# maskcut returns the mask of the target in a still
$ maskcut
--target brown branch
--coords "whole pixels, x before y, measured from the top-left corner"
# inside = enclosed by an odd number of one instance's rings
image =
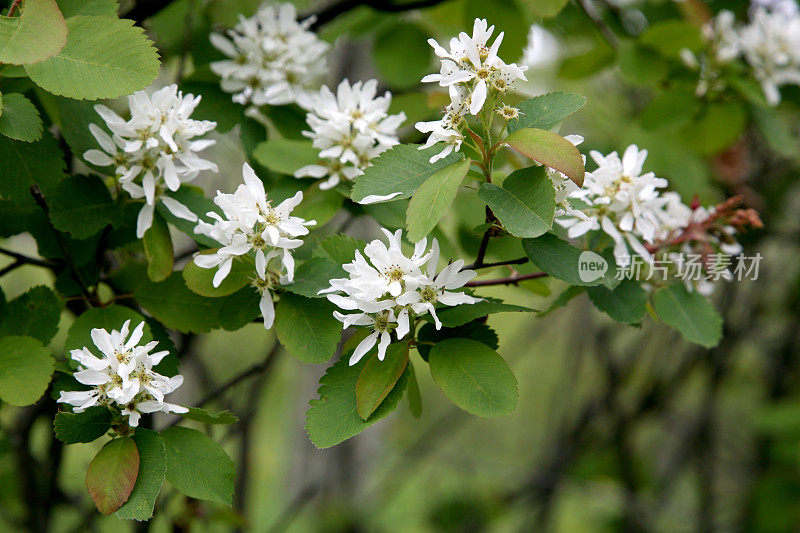
[[[522,257],[517,259],[498,261],[497,262],[483,263],[479,264],[475,263],[468,265],[464,266],[463,269],[478,269],[495,267],[500,266],[515,265],[524,264],[530,261],[527,257]]]
[[[611,46],[615,49],[619,47],[619,40],[609,26],[605,22],[593,3],[589,0],[576,0],[576,2],[584,13],[588,17],[601,33]]]

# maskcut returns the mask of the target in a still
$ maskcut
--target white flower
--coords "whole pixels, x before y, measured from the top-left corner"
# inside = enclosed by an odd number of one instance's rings
[[[767,101],[771,105],[777,105],[781,99],[779,86],[789,84],[800,85],[800,15],[796,13],[788,15],[783,12],[771,12],[766,9],[760,8],[755,10],[750,23],[740,30],[741,49],[745,58],[752,68],[756,79],[760,82]]]
[[[589,207],[582,209],[584,216],[568,215],[556,220],[561,225],[568,228],[569,238],[576,238],[590,231],[600,229],[614,240],[614,254],[617,264],[624,265],[629,261],[628,247],[647,261],[653,260],[642,241],[653,243],[663,226],[669,223],[669,214],[664,208],[670,200],[660,194],[659,189],[667,186],[667,180],[655,176],[652,172],[642,173],[642,168],[647,155],[647,150],[639,150],[636,145],[630,145],[620,159],[616,151],[606,156],[594,151],[589,154],[599,167],[594,171],[587,173],[583,187],[571,193],[569,197],[583,202]]]
[[[321,163],[304,166],[295,172],[295,177],[327,178],[319,187],[324,190],[334,187],[342,181],[349,181],[363,173],[363,169],[371,165],[371,160],[389,148],[398,144],[397,129],[406,118],[404,113],[388,116],[388,110],[391,103],[391,94],[387,91],[383,96],[377,97],[377,81],[357,82],[351,86],[345,79],[339,85],[335,94],[324,85],[318,93],[303,98],[301,103],[308,109],[307,122],[311,129],[302,133],[313,140],[313,146],[320,150]]]
[[[266,105],[280,105],[296,102],[308,91],[316,89],[326,74],[326,54],[330,46],[308,29],[315,19],[310,17],[301,22],[296,21],[296,8],[291,2],[277,4],[264,3],[250,19],[240,15],[239,21],[226,37],[218,33],[211,33],[210,39],[213,46],[231,59],[211,63],[211,70],[222,77],[221,86],[224,91],[234,94],[233,100],[241,104]]]
[[[214,202],[223,211],[223,217],[214,212],[206,213],[213,223],[200,220],[195,228],[195,233],[206,235],[223,245],[213,253],[196,255],[193,260],[200,268],[217,268],[213,281],[214,287],[218,287],[231,271],[234,261],[252,252],[255,264],[255,276],[252,284],[261,294],[260,307],[266,328],[270,329],[274,320],[274,310],[271,290],[276,286],[293,282],[295,265],[292,251],[304,243],[298,238],[307,235],[309,231],[306,226],[314,225],[315,221],[307,221],[290,213],[302,201],[303,193],[299,192],[274,207],[268,199],[262,182],[246,162],[243,166],[243,184],[232,194],[217,192]],[[273,260],[277,260],[278,266],[269,267]]]
[[[449,51],[432,39],[427,40],[441,60],[441,68],[439,73],[426,75],[421,81],[428,83],[436,83],[449,89],[451,104],[445,109],[445,115],[441,121],[417,123],[416,128],[423,133],[431,133],[429,140],[422,149],[442,141],[448,145],[440,154],[431,158],[431,162],[459,149],[463,138],[460,132],[460,127],[466,114],[477,115],[484,107],[487,101],[491,103],[499,96],[507,92],[516,80],[526,80],[524,73],[526,66],[520,67],[515,64],[507,64],[497,56],[497,52],[503,38],[503,31],[498,35],[490,47],[488,43],[494,30],[494,26],[489,27],[485,19],[475,19],[472,37],[463,32],[456,38],[451,38]]]
[[[458,260],[436,273],[439,257],[438,242],[434,239],[430,250],[426,252],[427,238],[416,243],[411,257],[406,256],[401,249],[401,229],[394,233],[382,228],[388,240],[388,246],[380,240],[374,240],[365,246],[363,255],[356,249],[354,261],[342,266],[350,277],[330,280],[330,287],[321,291],[333,303],[343,310],[358,312],[350,314],[334,312],[334,316],[343,323],[345,329],[351,326],[370,326],[371,332],[357,347],[350,360],[350,365],[356,364],[377,342],[379,359],[383,360],[393,331],[398,341],[411,331],[412,315],[418,317],[431,312],[438,329],[442,328],[433,305],[438,304],[449,306],[474,303],[481,300],[459,292],[452,292],[463,286],[476,275],[473,271],[460,271],[464,261]]]
[[[521,63],[533,69],[545,68],[551,65],[558,59],[559,53],[559,43],[552,33],[538,24],[533,24],[530,28],[528,35],[527,45],[523,52],[523,56]]]
[[[86,347],[71,351],[71,358],[81,364],[74,376],[77,381],[94,388],[84,391],[62,391],[58,402],[70,403],[77,413],[95,405],[117,406],[123,415],[129,417],[128,424],[134,428],[138,425],[140,414],[158,411],[178,413],[189,412],[186,407],[164,402],[164,396],[172,392],[182,384],[184,378],[179,375],[169,378],[152,370],[169,353],[165,351],[150,353],[157,345],[158,341],[152,341],[143,346],[138,346],[143,334],[144,322],[139,323],[128,338],[130,320],[127,320],[119,331],[113,330],[109,333],[104,329],[92,329],[91,334],[92,341],[102,354],[98,358]]]
[[[146,200],[137,219],[137,237],[141,239],[151,224],[156,203],[160,201],[174,216],[192,221],[198,220],[196,215],[168,194],[178,190],[182,184],[191,181],[203,170],[218,171],[217,165],[198,156],[199,152],[214,144],[212,139],[193,139],[215,129],[216,122],[194,120],[189,117],[200,101],[201,96],[183,95],[174,84],[158,90],[149,95],[141,90],[128,97],[130,117],[127,121],[105,106],[96,104],[95,109],[114,136],[110,136],[93,123],[88,127],[103,151],[94,149],[85,152],[84,157],[87,161],[98,166],[114,166],[116,176],[121,186],[133,198]]]

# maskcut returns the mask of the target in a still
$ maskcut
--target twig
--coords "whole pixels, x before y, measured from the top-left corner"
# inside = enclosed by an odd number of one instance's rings
[[[609,26],[604,21],[591,0],[576,0],[576,2],[587,16],[598,29],[611,46],[615,49],[619,47],[619,40]]]
[[[468,265],[464,266],[463,269],[478,269],[495,267],[500,266],[515,265],[524,264],[530,261],[527,257],[522,257],[517,259],[498,261],[497,262],[483,263],[479,264],[475,263]]]
[[[276,342],[275,345],[267,355],[264,361],[242,372],[210,392],[197,403],[199,407],[211,401],[229,389],[235,386],[248,378],[267,371],[278,357],[274,357],[280,348],[280,344]]]
[[[12,4],[9,9],[8,14],[5,16],[9,17],[13,16],[14,13],[16,9],[21,3],[22,0],[14,0]]]
[[[56,262],[47,261],[35,258],[28,256],[9,250],[0,247],[0,254],[6,255],[15,259],[19,262],[25,264],[29,264],[51,268],[57,266]]]
[[[316,30],[343,14],[362,5],[365,5],[378,11],[396,13],[434,6],[447,0],[419,0],[403,3],[396,3],[385,0],[343,0],[329,5],[314,13],[305,16],[316,16],[316,19],[311,26],[311,30]]]
[[[548,276],[548,274],[541,272],[535,272],[537,273],[525,274],[517,274],[504,278],[474,281],[468,282],[465,286],[470,287],[504,285],[516,284],[520,281],[539,278]]]

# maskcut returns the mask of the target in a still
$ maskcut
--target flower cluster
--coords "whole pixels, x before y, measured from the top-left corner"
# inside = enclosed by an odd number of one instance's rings
[[[488,27],[486,19],[475,19],[472,37],[462,32],[458,38],[451,38],[449,51],[442,47],[433,38],[428,41],[441,61],[441,69],[439,74],[431,74],[424,77],[422,82],[437,82],[440,86],[448,88],[451,102],[445,109],[443,118],[437,121],[416,123],[416,127],[420,132],[431,133],[426,143],[421,149],[428,148],[440,142],[446,143],[445,149],[430,159],[431,163],[459,149],[464,139],[463,129],[468,114],[477,115],[486,107],[491,109],[510,88],[516,80],[526,80],[524,73],[527,67],[508,64],[498,57],[497,52],[503,38],[503,31],[498,35],[490,47],[488,43],[494,30],[494,26]]]
[[[326,73],[326,56],[329,46],[308,29],[315,19],[310,17],[301,22],[296,21],[297,14],[295,6],[289,2],[273,5],[264,3],[250,19],[240,15],[240,20],[226,37],[218,33],[211,33],[210,38],[212,45],[231,59],[214,62],[209,67],[222,78],[221,86],[224,91],[234,94],[234,101],[241,104],[266,105],[280,105],[296,102],[299,96],[318,88]]]
[[[393,233],[385,229],[381,229],[388,239],[389,246],[377,239],[366,245],[364,251],[366,258],[356,249],[354,261],[343,266],[349,274],[348,278],[332,279],[330,287],[321,291],[333,303],[343,310],[356,312],[349,315],[334,311],[334,316],[342,322],[345,328],[355,325],[368,326],[371,330],[370,334],[359,343],[350,359],[349,364],[354,365],[378,343],[378,359],[383,360],[393,331],[398,341],[410,332],[413,319],[427,313],[432,314],[437,330],[441,328],[435,305],[453,306],[463,304],[472,304],[482,300],[455,290],[462,287],[477,274],[471,270],[461,270],[464,264],[463,260],[454,261],[437,273],[439,254],[438,242],[434,238],[430,250],[426,251],[427,239],[417,242],[412,257],[405,256],[401,248],[401,229]]]
[[[128,97],[130,117],[127,121],[104,105],[96,105],[95,109],[114,136],[109,135],[94,123],[88,127],[103,150],[91,149],[84,153],[84,159],[97,166],[115,166],[116,176],[121,186],[133,198],[146,200],[139,213],[137,223],[137,237],[141,238],[151,225],[155,206],[159,201],[176,217],[192,221],[197,220],[197,216],[181,203],[169,196],[168,191],[177,191],[183,183],[191,181],[203,170],[218,171],[217,165],[199,157],[198,153],[214,144],[215,140],[194,138],[205,134],[217,127],[215,122],[194,120],[189,118],[202,97],[181,93],[174,84],[158,90],[149,95],[141,90]]]
[[[61,391],[58,401],[72,405],[76,414],[95,405],[103,405],[120,409],[120,414],[128,417],[128,425],[136,428],[142,413],[164,412],[183,413],[189,412],[186,407],[165,402],[164,397],[178,388],[183,382],[183,376],[165,377],[152,369],[167,355],[169,351],[150,352],[158,345],[156,340],[139,347],[145,323],[141,322],[128,337],[130,320],[126,320],[119,331],[113,330],[109,333],[104,329],[91,329],[92,341],[102,354],[98,358],[86,347],[71,351],[71,358],[81,364],[74,376],[77,381],[93,388],[81,391]]]
[[[682,50],[683,61],[692,68],[700,70],[700,80],[696,93],[701,96],[710,90],[718,90],[723,87],[719,77],[721,67],[742,56],[749,65],[755,77],[760,83],[766,99],[770,105],[777,105],[781,100],[779,86],[789,84],[800,85],[800,12],[795,1],[765,1],[754,3],[749,24],[736,28],[734,15],[729,11],[723,10],[703,28],[703,36],[710,51],[698,58],[688,50]]]
[[[254,253],[255,265],[255,276],[251,284],[261,294],[260,307],[266,329],[271,328],[275,315],[271,290],[280,285],[294,282],[294,259],[291,252],[304,242],[297,238],[308,234],[307,226],[315,224],[314,220],[310,221],[291,215],[291,211],[301,203],[303,196],[302,191],[273,207],[268,199],[262,182],[246,162],[243,167],[244,183],[232,194],[217,192],[214,202],[220,209],[225,218],[214,212],[206,213],[214,222],[199,221],[195,229],[195,233],[206,235],[223,245],[212,253],[195,255],[194,262],[201,268],[218,268],[212,280],[214,287],[218,287],[229,274],[235,259]]]
[[[339,84],[335,95],[327,86],[323,86],[319,92],[301,99],[301,105],[310,110],[306,120],[311,129],[302,133],[313,140],[313,146],[319,150],[320,163],[302,167],[295,172],[295,177],[328,178],[319,185],[322,190],[333,188],[342,181],[349,181],[362,174],[373,158],[398,143],[397,130],[406,117],[404,113],[388,116],[388,110],[391,103],[391,94],[387,91],[383,96],[377,97],[377,81],[357,82],[352,85],[346,79]]]
[[[594,151],[589,153],[598,166],[596,170],[586,173],[583,187],[568,194],[570,198],[584,203],[583,213],[570,212],[556,221],[568,230],[568,236],[573,239],[590,231],[602,229],[615,242],[614,253],[617,264],[624,265],[630,260],[628,246],[638,255],[650,260],[651,255],[643,243],[652,243],[675,228],[684,226],[692,210],[682,203],[677,193],[658,191],[668,185],[666,179],[656,177],[653,172],[642,173],[647,151],[638,149],[637,145],[629,145],[620,159],[616,151],[606,156]]]

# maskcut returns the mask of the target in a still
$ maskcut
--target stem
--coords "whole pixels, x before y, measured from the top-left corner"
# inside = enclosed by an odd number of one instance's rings
[[[514,265],[525,264],[530,260],[526,257],[522,257],[516,259],[499,261],[495,262],[477,264],[479,263],[472,263],[474,264],[464,266],[463,269],[475,269],[495,267],[499,266]]]
[[[521,281],[545,277],[549,275],[540,271],[535,273],[527,274],[515,274],[511,276],[503,278],[495,279],[473,281],[466,283],[465,287],[491,286],[516,284]]]
[[[8,11],[7,17],[12,17],[16,9],[21,3],[22,0],[14,0]]]

